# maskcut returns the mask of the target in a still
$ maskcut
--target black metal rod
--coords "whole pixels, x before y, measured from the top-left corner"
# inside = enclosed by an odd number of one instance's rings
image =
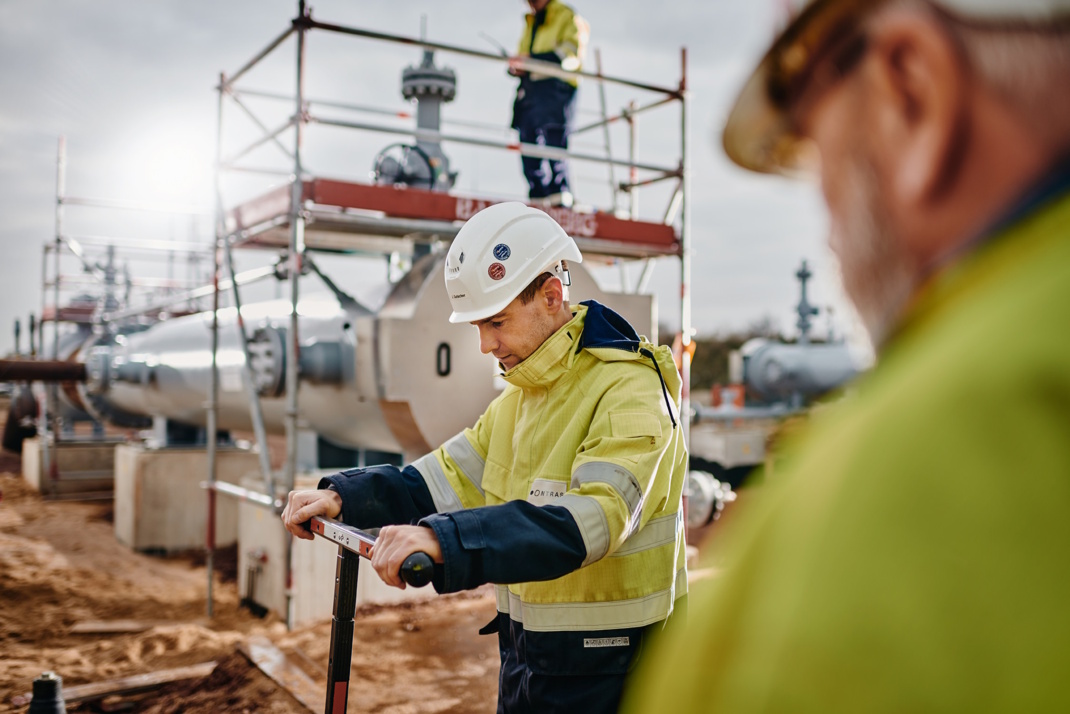
[[[339,544],[338,553],[328,671],[328,682],[325,707],[324,711],[328,714],[345,714],[347,708],[352,656],[356,601],[360,555]]]

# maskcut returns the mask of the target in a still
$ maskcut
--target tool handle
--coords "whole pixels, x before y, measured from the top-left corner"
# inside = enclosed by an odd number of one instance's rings
[[[399,574],[403,581],[414,587],[424,587],[432,581],[434,567],[434,563],[428,554],[423,552],[415,552],[407,557],[400,568]]]

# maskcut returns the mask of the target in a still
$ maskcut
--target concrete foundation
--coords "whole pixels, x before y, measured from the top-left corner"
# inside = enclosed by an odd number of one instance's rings
[[[74,498],[96,496],[107,496],[113,489],[116,441],[90,442],[61,441],[57,444],[50,445],[50,457],[57,466],[55,480],[45,470],[41,441],[38,436],[23,441],[22,452],[22,469],[24,481],[43,494]]]
[[[291,537],[285,530],[278,515],[266,508],[249,502],[238,503],[239,536],[239,594],[285,617],[286,609],[286,546]],[[293,580],[292,585],[294,626],[328,619],[332,616],[338,547],[322,538],[309,541],[294,538],[292,553]],[[397,589],[386,586],[371,567],[368,561],[361,559],[356,604],[387,604],[431,598],[435,594],[432,587]],[[316,488],[320,474],[299,475],[296,486],[299,490]],[[246,488],[263,492],[263,482],[258,478],[246,478],[242,484]]]
[[[117,540],[133,549],[170,552],[205,547],[207,496],[199,484],[207,478],[207,456],[204,448],[173,448],[151,449],[139,444],[124,444],[115,448],[114,526]],[[238,484],[247,473],[258,471],[258,456],[253,452],[231,448],[220,448],[217,452],[217,480]],[[216,519],[216,542],[219,547],[236,543],[238,535],[238,511],[236,501],[217,494]]]

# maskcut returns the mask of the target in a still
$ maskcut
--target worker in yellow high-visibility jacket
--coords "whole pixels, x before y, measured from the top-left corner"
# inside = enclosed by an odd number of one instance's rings
[[[687,588],[682,500],[687,461],[679,413],[681,381],[669,348],[642,340],[622,317],[594,301],[570,307],[568,300],[568,263],[582,260],[576,244],[548,214],[514,201],[486,208],[463,226],[447,254],[445,280],[455,322],[469,322],[478,328],[481,350],[498,358],[507,387],[473,426],[403,469],[387,466],[347,471],[323,479],[320,490],[291,493],[282,520],[295,536],[312,538],[303,524],[314,515],[336,516],[357,527],[383,527],[374,546],[372,564],[386,583],[404,588],[397,574],[403,560],[416,551],[427,552],[436,563],[433,585],[442,593],[496,583],[498,616],[481,632],[498,634],[501,656],[499,713],[581,712],[587,714],[616,712],[626,674],[635,664],[647,639],[684,605]]]
[[[518,129],[520,143],[567,149],[574,116],[578,81],[575,77],[560,78],[527,71],[511,61],[510,73],[520,78],[513,110],[513,128]],[[580,71],[589,35],[589,25],[568,6],[558,0],[527,0],[531,11],[525,18],[525,27],[519,43],[517,58],[548,62],[569,71]],[[567,162],[562,158],[546,159],[522,154],[522,167],[529,186],[529,198],[546,205],[570,207],[573,201],[569,180]]]

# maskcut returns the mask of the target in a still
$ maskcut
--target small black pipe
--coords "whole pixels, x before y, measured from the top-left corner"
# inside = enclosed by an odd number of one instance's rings
[[[85,365],[81,363],[53,360],[0,360],[0,382],[31,381],[59,382],[70,381],[84,382],[87,378]]]

